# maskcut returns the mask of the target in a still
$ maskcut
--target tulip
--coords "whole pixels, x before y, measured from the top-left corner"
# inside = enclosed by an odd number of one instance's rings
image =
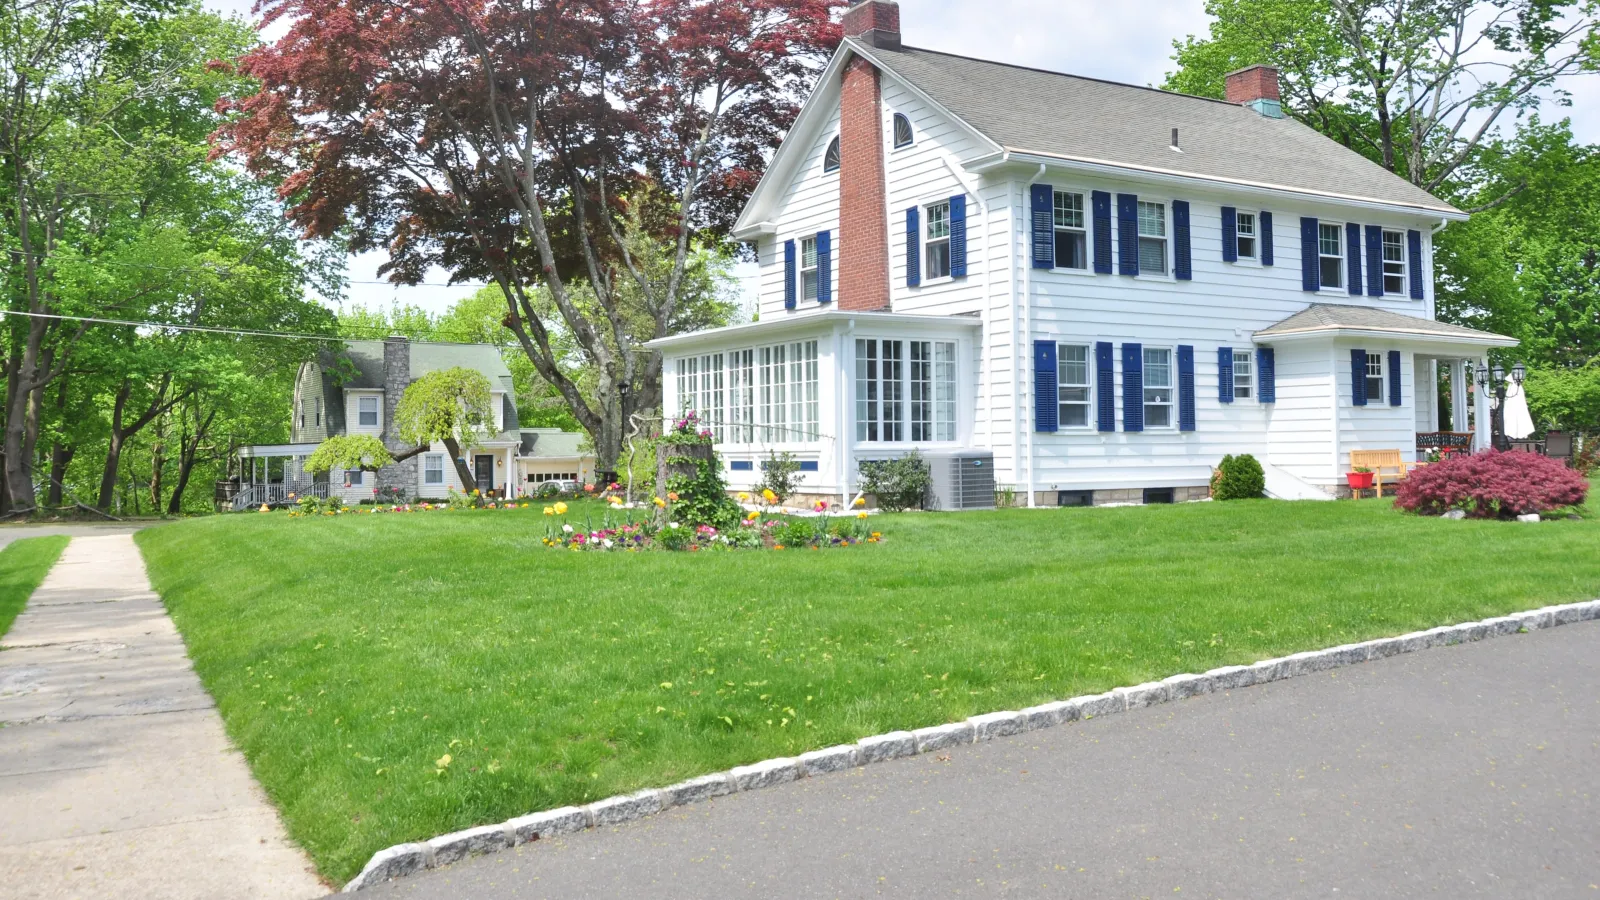
[[[858,508],[861,508],[865,506],[866,502],[864,497],[859,497],[855,499],[855,500],[853,505]]]
[[[547,516],[553,516],[555,512],[554,508],[550,506],[545,506],[543,510],[543,514]]]
[[[653,501],[655,505],[659,508],[663,508],[666,506],[666,502],[660,497],[655,497]]]
[[[857,519],[864,520],[868,518],[868,513],[864,511],[857,513]]]
[[[568,506],[563,502],[557,502],[554,507],[556,513],[560,515],[566,514],[568,510]]]

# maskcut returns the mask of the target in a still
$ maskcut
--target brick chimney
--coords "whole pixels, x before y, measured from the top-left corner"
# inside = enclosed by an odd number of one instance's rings
[[[883,115],[880,74],[872,64],[857,56],[845,68],[841,92],[840,169],[839,284],[838,308],[848,310],[882,310],[890,307],[890,275]],[[843,20],[844,34],[876,48],[895,50],[900,49],[899,6],[890,0],[865,0],[848,9]]]
[[[1225,97],[1227,102],[1249,106],[1265,117],[1283,118],[1279,85],[1279,73],[1276,68],[1264,65],[1253,65],[1228,73],[1225,77]]]
[[[858,39],[869,46],[891,50],[901,50],[900,15],[898,4],[892,0],[862,0],[848,9],[841,22],[844,36]]]

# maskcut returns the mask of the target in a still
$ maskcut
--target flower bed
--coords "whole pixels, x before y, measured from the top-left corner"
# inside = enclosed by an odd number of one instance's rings
[[[796,516],[750,509],[736,526],[720,528],[707,524],[680,523],[671,519],[672,504],[677,497],[653,498],[654,511],[629,509],[615,499],[597,524],[589,514],[579,523],[568,517],[570,509],[564,502],[544,507],[547,524],[543,544],[547,547],[582,552],[635,552],[646,550],[693,552],[712,550],[765,550],[847,548],[862,543],[880,543],[883,534],[870,528],[865,510],[850,516]],[[816,512],[824,514],[827,504],[820,504]]]

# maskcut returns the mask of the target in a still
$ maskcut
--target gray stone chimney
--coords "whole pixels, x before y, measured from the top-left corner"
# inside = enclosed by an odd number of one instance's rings
[[[384,412],[382,436],[385,446],[392,452],[397,454],[414,449],[400,438],[394,425],[396,408],[405,390],[410,385],[410,350],[409,339],[403,336],[390,336],[384,340],[383,370]],[[400,489],[408,500],[414,499],[418,489],[419,456],[384,468],[376,477],[376,486],[380,488],[393,486]]]

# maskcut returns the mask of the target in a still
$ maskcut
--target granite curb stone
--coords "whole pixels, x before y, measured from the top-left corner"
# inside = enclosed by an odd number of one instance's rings
[[[651,789],[604,799],[583,807],[565,807],[433,838],[429,842],[400,844],[378,852],[343,890],[349,892],[484,853],[548,837],[637,820],[673,807],[879,762],[945,749],[1209,693],[1252,686],[1431,648],[1600,619],[1599,599],[1529,611],[1259,661],[1250,665],[1223,666],[1201,674],[1177,674],[1166,679],[1011,711],[975,715],[964,721],[861,738],[856,744],[810,751],[794,758],[772,759],[685,781],[662,790]]]

